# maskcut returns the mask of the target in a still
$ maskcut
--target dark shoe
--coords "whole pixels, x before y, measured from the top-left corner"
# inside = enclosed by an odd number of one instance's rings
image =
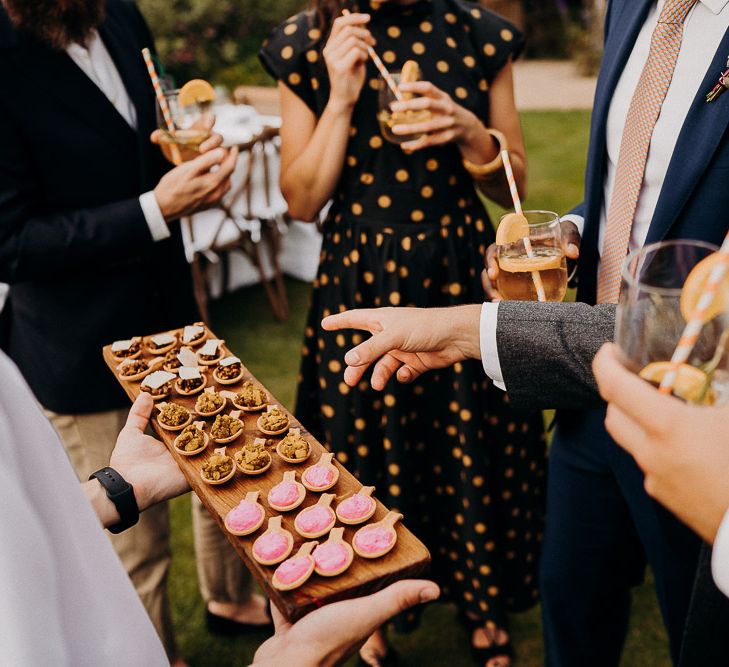
[[[378,667],[394,667],[399,664],[399,654],[390,646],[386,655],[378,659]],[[372,665],[363,659],[362,656],[358,654],[358,667],[372,667]]]
[[[273,631],[273,625],[272,620],[265,624],[257,624],[241,623],[225,617],[214,614],[206,609],[205,619],[207,628],[210,633],[215,635],[232,637],[256,632],[269,633]]]

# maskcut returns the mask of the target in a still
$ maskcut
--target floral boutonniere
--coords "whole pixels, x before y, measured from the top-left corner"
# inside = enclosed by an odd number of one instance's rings
[[[721,74],[718,82],[714,88],[707,94],[706,99],[709,103],[717,99],[725,90],[729,89],[729,58],[727,64],[727,70]]]

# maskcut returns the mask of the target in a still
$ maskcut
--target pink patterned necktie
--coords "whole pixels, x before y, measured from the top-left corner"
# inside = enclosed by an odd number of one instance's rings
[[[632,226],[644,178],[648,153],[654,129],[673,76],[682,41],[684,22],[697,0],[666,0],[657,25],[652,36],[649,55],[630,105],[622,138],[613,192],[608,208],[605,238],[598,275],[597,303],[618,303],[621,281],[621,269],[628,250]]]

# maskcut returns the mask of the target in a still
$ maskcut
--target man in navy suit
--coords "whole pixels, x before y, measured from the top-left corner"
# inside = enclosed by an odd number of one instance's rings
[[[727,607],[702,569],[692,601],[692,592],[701,543],[698,537],[645,494],[642,474],[632,458],[612,441],[604,429],[605,408],[596,390],[590,364],[599,347],[613,335],[620,266],[628,251],[663,239],[693,238],[720,244],[729,227],[725,212],[729,209],[729,140],[729,90],[710,103],[706,96],[729,65],[729,0],[610,0],[607,11],[604,57],[594,104],[586,180],[586,199],[563,223],[583,230],[577,304],[487,303],[478,311],[449,311],[445,329],[412,308],[402,312],[361,311],[334,316],[324,322],[326,329],[353,327],[368,329],[376,335],[347,355],[347,382],[356,383],[368,366],[380,358],[371,382],[381,388],[392,374],[409,383],[427,369],[452,363],[465,355],[480,356],[491,379],[508,390],[513,405],[526,408],[561,408],[551,450],[546,529],[540,572],[547,664],[554,667],[618,665],[629,618],[630,588],[641,581],[647,563],[651,566],[674,661],[687,665],[718,664],[708,644],[721,642],[721,633],[704,633],[693,612],[711,605],[713,619]],[[498,267],[491,263],[487,275],[493,283]]]

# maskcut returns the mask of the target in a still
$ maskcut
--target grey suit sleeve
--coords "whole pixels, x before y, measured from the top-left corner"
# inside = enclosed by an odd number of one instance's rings
[[[598,406],[601,401],[591,368],[592,359],[603,344],[613,340],[616,307],[611,304],[592,306],[582,303],[503,302],[499,304],[496,339],[502,373],[512,404],[519,409],[579,409]]]

